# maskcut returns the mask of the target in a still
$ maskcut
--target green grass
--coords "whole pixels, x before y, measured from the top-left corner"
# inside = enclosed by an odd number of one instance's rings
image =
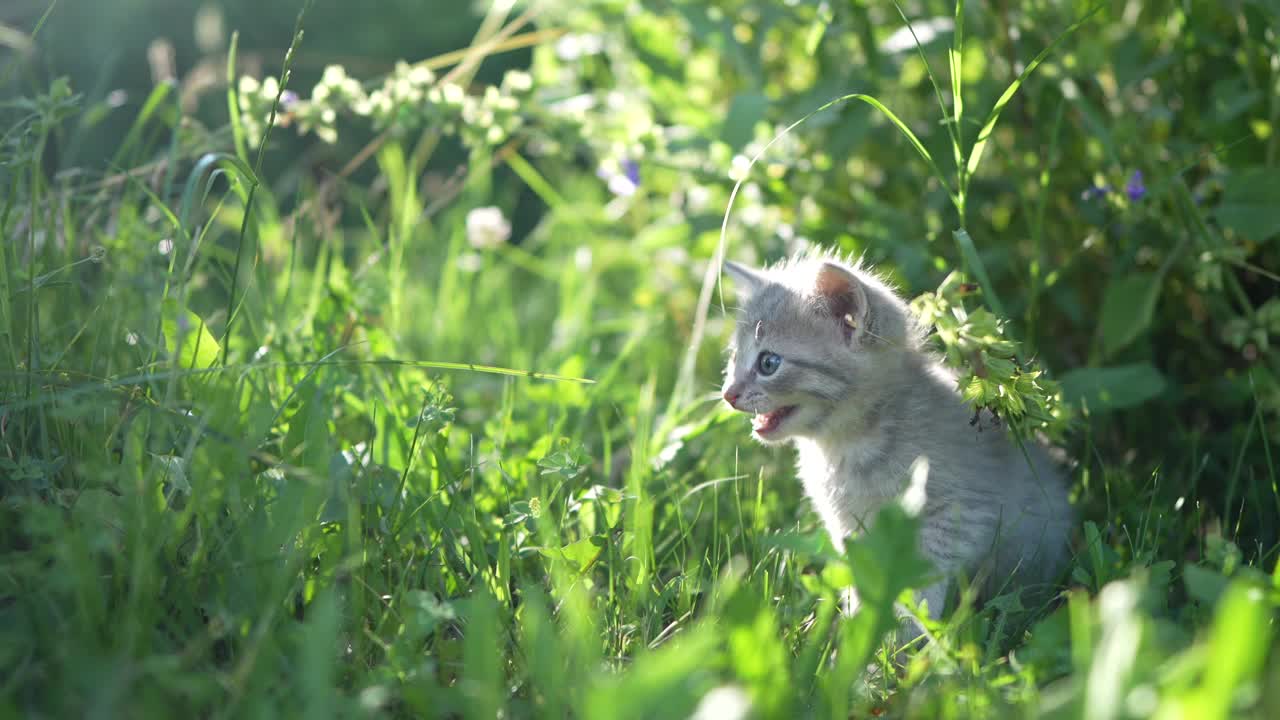
[[[1059,376],[1078,413],[1066,439],[1080,524],[1069,579],[1051,601],[1033,606],[1008,593],[977,608],[963,591],[901,673],[890,667],[893,603],[929,576],[913,552],[913,521],[894,511],[837,557],[803,498],[789,455],[754,446],[745,421],[716,402],[726,320],[710,302],[707,261],[719,253],[779,255],[778,241],[720,227],[732,186],[719,178],[737,149],[710,140],[649,157],[643,191],[624,214],[590,168],[516,144],[471,151],[460,176],[430,164],[447,132],[384,133],[358,173],[337,173],[360,145],[315,174],[302,161],[277,172],[246,146],[233,92],[225,131],[199,134],[166,84],[140,105],[111,167],[68,173],[55,154],[86,130],[96,98],[16,72],[0,135],[0,716],[26,717],[688,717],[714,689],[740,689],[758,717],[1275,717],[1280,710],[1277,432],[1275,350],[1268,351],[1268,279],[1238,270],[1276,259],[1266,198],[1231,189],[1236,168],[1275,172],[1274,134],[1231,155],[1239,123],[1275,117],[1275,102],[1203,127],[1187,120],[1165,147],[1173,157],[1147,168],[1148,197],[1103,208],[1076,204],[1082,183],[1129,166],[1145,126],[1086,93],[1069,99],[1055,85],[1073,67],[1048,60],[1038,72],[962,83],[974,59],[1029,48],[968,45],[1001,19],[970,6],[963,40],[945,56],[970,115],[995,107],[981,127],[961,115],[930,128],[944,94],[910,56],[867,97],[903,118],[884,126],[864,107],[795,126],[760,162],[786,164],[789,182],[755,174],[769,204],[791,210],[805,194],[822,213],[793,223],[818,241],[866,252],[916,293],[932,290],[951,267],[969,266],[986,300]],[[696,102],[706,57],[728,58],[725,96],[789,92],[769,108],[783,120],[744,124],[759,146],[833,96],[778,80],[815,57],[817,85],[846,41],[886,68],[839,16],[779,67],[725,49],[722,32],[683,7],[631,17],[625,36],[640,78],[600,72],[621,87],[633,82],[703,136],[739,133]],[[1195,99],[1201,76],[1236,71],[1242,84],[1275,87],[1258,32],[1248,31],[1239,57],[1186,43],[1168,89]],[[516,244],[473,247],[465,223],[472,208],[514,205],[526,188],[546,206]],[[1125,42],[1162,46],[1176,29],[1144,16],[1145,26],[1112,16],[1083,28],[1076,62],[1133,51]],[[1259,9],[1202,17],[1160,7],[1205,35],[1272,18]],[[677,208],[667,196],[693,176],[718,187],[708,210]],[[1215,328],[1239,321],[1263,359],[1247,365]],[[865,605],[854,619],[837,616],[837,593],[853,581]],[[690,40],[688,68],[673,68],[667,34]],[[480,46],[511,19],[495,10],[473,42]],[[857,3],[854,16],[890,22],[894,9]],[[1089,10],[1035,17],[1062,29]],[[608,25],[607,7],[566,22]],[[831,160],[852,145],[865,167]],[[719,167],[705,179],[682,152]],[[889,176],[869,198],[869,166]],[[1029,57],[1060,38],[1033,37]],[[593,148],[609,130],[575,140]]]

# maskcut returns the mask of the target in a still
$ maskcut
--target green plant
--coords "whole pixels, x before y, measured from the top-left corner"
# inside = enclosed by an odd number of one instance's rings
[[[107,101],[113,82],[30,62],[45,50],[42,20],[0,14],[0,43],[11,26],[35,55],[11,58],[0,105],[0,714],[449,717],[1271,717],[1280,706],[1271,622],[1279,603],[1275,448],[1280,432],[1280,367],[1271,351],[1278,227],[1271,181],[1277,172],[1276,13],[1268,4],[546,3],[519,9],[495,2],[456,52],[356,73],[358,59],[325,51],[357,23],[326,28],[318,3],[295,30],[247,28],[225,58],[225,100],[183,103],[195,91],[167,81],[125,104]],[[754,445],[712,393],[725,322],[704,285],[726,246],[736,259],[759,263],[814,243],[864,255],[912,295],[966,389],[1005,422],[1059,438],[1073,461],[1080,527],[1071,577],[1057,598],[1002,594],[977,608],[962,587],[942,622],[924,621],[932,642],[895,670],[883,638],[926,569],[914,562],[912,520],[894,508],[841,557],[802,502],[789,458]],[[290,66],[264,64],[263,81],[242,81],[250,29],[280,33]],[[486,74],[494,53],[534,45],[523,75]],[[88,140],[119,121],[109,165],[83,166]],[[841,618],[838,592],[856,584],[866,609]],[[368,11],[378,35],[394,35],[393,3]],[[894,111],[897,122],[863,102],[823,105],[855,89]],[[288,96],[318,74],[320,92]]]

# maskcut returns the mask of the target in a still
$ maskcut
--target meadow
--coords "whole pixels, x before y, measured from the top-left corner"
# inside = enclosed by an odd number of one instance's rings
[[[329,2],[16,2],[0,18],[0,717],[850,718],[1263,718],[1280,716],[1280,484],[1280,60],[1280,5],[1275,2],[1023,2],[700,0],[379,3],[360,13]],[[1003,431],[1054,442],[1069,470],[1077,526],[1069,575],[1050,600],[1031,602],[1012,591],[980,604],[962,587],[904,667],[893,666],[894,608],[931,577],[915,548],[915,520],[895,507],[837,554],[795,480],[792,452],[760,447],[718,394],[734,298],[719,282],[719,261],[770,262],[806,247],[836,248],[874,263],[911,299],[974,407],[997,411]],[[840,617],[837,596],[852,583],[864,600],[856,616]]]

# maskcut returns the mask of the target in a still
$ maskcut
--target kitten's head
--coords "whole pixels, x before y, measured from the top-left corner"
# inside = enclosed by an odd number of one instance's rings
[[[900,360],[899,351],[916,347],[918,340],[906,306],[887,286],[868,272],[834,257],[802,255],[771,269],[757,270],[727,261],[724,267],[737,286],[740,306],[725,373],[724,398],[734,409],[755,414],[752,435],[765,444],[775,444],[790,438],[821,436],[828,420],[851,404],[878,394],[886,365]]]

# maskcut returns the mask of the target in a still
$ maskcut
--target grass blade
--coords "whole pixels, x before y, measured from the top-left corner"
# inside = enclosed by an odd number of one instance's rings
[[[1031,74],[1048,55],[1065,39],[1106,6],[1099,3],[1060,34],[1029,63],[1020,74],[1006,89],[994,105],[975,142],[968,159],[964,172],[967,177],[976,174],[988,140],[996,125],[1003,110]]]
[[[953,45],[949,52],[950,70],[953,98],[954,116],[956,127],[960,128],[963,115],[963,98],[962,94],[963,84],[962,70],[964,8],[964,0],[957,0],[955,7],[954,30]]]
[[[961,228],[953,232],[954,237],[965,261],[978,281],[983,291],[984,296],[994,312],[1001,317],[1006,317],[1004,307],[1000,300],[984,264],[971,237],[965,229]]]
[[[238,83],[236,75],[236,63],[239,32],[235,31],[231,35],[226,68],[227,92],[226,97],[235,153],[242,163],[248,165],[248,152],[244,127],[240,111],[238,95]]]
[[[945,118],[949,115],[948,109],[936,76],[926,56],[922,45],[911,22],[900,4],[895,0],[894,5],[912,37],[918,54],[924,66],[940,110]],[[951,138],[955,163],[958,169],[962,167],[963,163],[962,157],[963,149],[958,117],[960,93],[955,84],[956,73],[953,67],[952,74],[956,113],[954,117],[945,123]]]

